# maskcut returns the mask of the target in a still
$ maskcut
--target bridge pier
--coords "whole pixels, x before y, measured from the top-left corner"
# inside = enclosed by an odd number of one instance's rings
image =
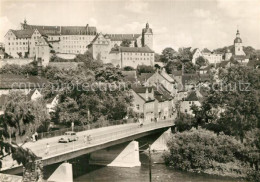
[[[89,164],[96,165],[112,166],[119,167],[130,167],[141,166],[139,155],[139,143],[136,141],[131,141],[133,142],[128,142],[110,147],[100,150],[94,152],[90,154],[90,157]]]
[[[164,151],[168,150],[167,143],[168,140],[172,132],[171,133],[171,128],[170,128],[166,131],[152,143],[151,148],[152,151]]]
[[[53,173],[48,179],[47,182],[73,182],[72,165],[73,164],[68,163],[64,162],[66,163],[62,163]]]

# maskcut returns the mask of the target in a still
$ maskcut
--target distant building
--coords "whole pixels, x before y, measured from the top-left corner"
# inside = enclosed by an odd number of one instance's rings
[[[29,76],[31,75],[25,76],[21,75],[7,74],[0,74],[0,81],[1,79],[0,86],[0,95],[7,94],[5,95],[9,94],[10,91],[21,91],[25,94],[27,95],[30,91],[36,89],[40,89],[44,87],[48,84],[48,80],[44,78],[42,78],[38,76]]]
[[[215,64],[220,63],[223,59],[222,60],[223,55],[221,53],[213,52],[207,49],[206,48],[201,51],[199,50],[201,49],[197,48],[192,51],[192,63],[195,64],[196,64],[196,60],[201,56],[205,59],[207,60],[208,64]]]
[[[192,111],[191,106],[194,105],[200,107],[201,105],[200,100],[199,102],[199,97],[198,97],[196,92],[194,91],[193,91],[189,93],[189,95],[180,102],[180,112],[183,113],[191,115],[194,115]]]
[[[144,119],[145,122],[150,122],[154,119],[155,115],[155,104],[154,91],[153,87],[133,87],[131,91],[131,92],[133,96],[133,111],[137,113],[141,116],[142,115]]]
[[[111,63],[115,66],[123,67],[128,66],[135,68],[139,65],[147,65],[154,66],[154,51],[152,50],[153,44],[153,34],[152,30],[147,22],[146,27],[142,30],[142,34],[106,34],[98,33],[88,46],[89,50],[92,54],[94,59],[101,60],[105,63]],[[131,42],[129,47],[121,47],[121,43],[126,40]]]
[[[236,37],[234,40],[234,51],[233,55],[229,49],[226,50],[225,57],[225,61],[229,61],[233,62],[230,64],[236,64],[247,65],[249,61],[249,56],[247,56],[243,50],[243,45],[242,40],[240,36],[239,30],[237,30]]]
[[[32,91],[31,89],[27,95],[28,100],[33,100],[33,101],[37,99],[42,97],[42,95],[39,91],[38,89],[32,89]]]
[[[49,113],[52,112],[54,112],[54,108],[57,106],[59,99],[58,95],[55,95],[53,96],[47,100],[47,102],[46,106]]]

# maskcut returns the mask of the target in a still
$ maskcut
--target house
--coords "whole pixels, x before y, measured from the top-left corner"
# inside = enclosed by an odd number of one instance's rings
[[[0,81],[1,79],[0,86],[0,95],[5,94],[10,94],[8,93],[12,90],[15,91],[21,91],[25,94],[27,95],[30,91],[36,89],[40,89],[44,87],[48,84],[48,80],[44,78],[37,76],[33,76],[29,75],[25,76],[24,75],[6,74],[0,74]]]
[[[47,100],[47,102],[46,106],[49,113],[52,112],[54,112],[54,109],[57,105],[59,101],[59,99],[58,95],[55,95],[53,96]]]
[[[154,89],[153,87],[149,87],[139,86],[137,87],[133,87],[131,90],[132,96],[133,94],[133,111],[137,113],[144,118],[144,122],[150,122],[154,120],[155,116],[155,102],[154,93]]]
[[[193,113],[191,109],[191,106],[194,105],[198,106],[199,108],[201,105],[201,101],[200,103],[199,98],[196,92],[197,91],[191,91],[186,98],[183,99],[180,103],[180,112],[183,113],[191,115],[193,115]]]
[[[167,91],[162,84],[159,83],[155,88],[154,86],[154,96],[156,100],[155,105],[155,116],[160,119],[164,119],[171,118],[176,109],[175,103],[173,99],[175,98],[172,96],[171,96],[170,92]]]
[[[141,74],[140,78],[142,78],[139,80],[146,81],[142,83],[147,86],[155,86],[159,83],[173,96],[177,93],[176,84],[177,84],[175,80],[168,74],[166,73],[165,69],[163,69],[158,71],[158,69],[155,73],[149,74],[144,74],[146,75]],[[146,78],[145,79],[145,80],[142,79]]]
[[[32,91],[31,89],[27,95],[28,100],[33,100],[33,101],[37,99],[42,97],[42,95],[39,91],[38,89],[32,89]]]

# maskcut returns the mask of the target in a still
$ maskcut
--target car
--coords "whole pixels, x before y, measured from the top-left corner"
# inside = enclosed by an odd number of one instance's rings
[[[65,134],[59,139],[59,143],[67,143],[73,141],[77,141],[78,139],[77,134],[76,136],[76,132],[70,131],[69,132],[65,132]]]

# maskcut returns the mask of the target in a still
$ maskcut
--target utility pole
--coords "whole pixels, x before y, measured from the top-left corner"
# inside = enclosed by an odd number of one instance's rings
[[[149,151],[149,181],[152,182],[152,177],[151,164],[151,146],[149,143],[149,149],[148,147]]]

